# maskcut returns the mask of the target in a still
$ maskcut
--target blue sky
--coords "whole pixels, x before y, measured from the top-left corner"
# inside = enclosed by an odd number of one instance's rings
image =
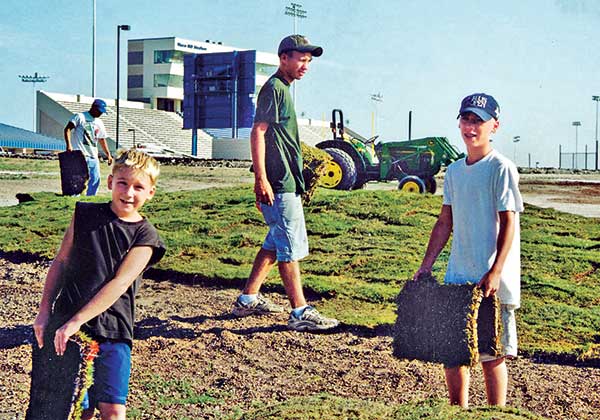
[[[392,1],[372,0],[298,0],[309,17],[298,21],[298,31],[324,47],[324,56],[314,60],[311,70],[298,85],[297,111],[313,118],[329,118],[333,108],[341,108],[351,127],[369,138],[376,105],[370,95],[381,94],[384,102],[377,103],[377,132],[384,141],[406,139],[408,135],[408,111],[413,113],[412,137],[445,136],[462,149],[456,118],[459,102],[467,94],[483,91],[495,96],[501,107],[501,127],[494,139],[494,146],[511,159],[516,155],[518,165],[527,165],[529,153],[533,165],[557,166],[559,143],[565,152],[575,150],[575,129],[571,122],[582,121],[578,131],[579,152],[587,144],[590,151],[595,147],[596,104],[591,95],[600,95],[600,2],[596,0],[507,0],[495,3],[471,0]],[[3,0],[0,18],[0,81],[0,122],[31,129],[33,114],[32,83],[22,83],[18,75],[39,73],[51,78],[35,87],[54,92],[91,95],[92,0],[66,1]],[[293,31],[293,19],[283,14],[290,1],[268,0],[255,1],[233,0],[97,0],[97,96],[114,98],[116,87],[116,25],[131,24],[131,32],[122,32],[122,98],[126,96],[125,77],[126,39],[133,38],[177,36],[197,40],[209,39],[240,48],[274,52],[280,39]],[[520,143],[513,143],[514,136],[520,136]]]

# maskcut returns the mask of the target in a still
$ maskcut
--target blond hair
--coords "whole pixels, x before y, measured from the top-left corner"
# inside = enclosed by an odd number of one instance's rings
[[[117,170],[124,168],[130,168],[136,171],[145,173],[150,179],[153,186],[156,184],[160,171],[159,163],[152,157],[143,152],[136,149],[131,149],[127,150],[122,150],[118,152],[118,154],[113,163],[112,170],[113,176]]]

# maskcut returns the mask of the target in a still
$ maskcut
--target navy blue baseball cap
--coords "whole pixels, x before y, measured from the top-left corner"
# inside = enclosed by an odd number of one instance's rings
[[[280,42],[278,50],[279,57],[282,53],[290,51],[308,52],[312,54],[313,57],[318,57],[322,55],[323,51],[322,47],[317,46],[311,44],[309,40],[305,36],[301,35],[291,35],[286,37]]]
[[[484,121],[489,121],[492,117],[498,121],[500,109],[496,100],[490,95],[483,93],[475,93],[466,97],[462,101],[458,117],[465,113],[471,112],[475,114]]]
[[[92,104],[92,108],[96,108],[99,112],[104,113],[106,113],[106,106],[107,106],[105,101],[100,99],[95,99],[93,103]]]

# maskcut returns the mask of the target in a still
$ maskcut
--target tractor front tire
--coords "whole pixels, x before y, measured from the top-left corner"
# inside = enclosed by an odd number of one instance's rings
[[[332,160],[328,163],[324,174],[320,179],[320,185],[326,188],[333,188],[341,190],[352,190],[357,178],[357,173],[355,165],[350,155],[341,149],[333,148],[325,148],[324,150],[331,156]]]
[[[423,180],[416,176],[408,175],[399,180],[398,189],[402,191],[413,193],[424,193],[426,190],[426,186]]]

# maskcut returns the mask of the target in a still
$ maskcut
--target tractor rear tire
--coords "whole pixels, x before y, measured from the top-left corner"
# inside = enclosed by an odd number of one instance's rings
[[[437,189],[437,183],[434,177],[430,176],[431,177],[426,177],[424,180],[425,185],[427,193],[435,194],[435,193]]]
[[[326,188],[334,188],[340,190],[352,190],[357,178],[357,173],[355,165],[350,155],[341,149],[333,148],[325,148],[324,150],[332,157],[332,161],[328,165],[325,174],[320,179],[320,185]]]
[[[408,175],[399,180],[398,189],[402,191],[413,193],[424,193],[426,190],[426,186],[424,181],[420,178],[416,176]]]

